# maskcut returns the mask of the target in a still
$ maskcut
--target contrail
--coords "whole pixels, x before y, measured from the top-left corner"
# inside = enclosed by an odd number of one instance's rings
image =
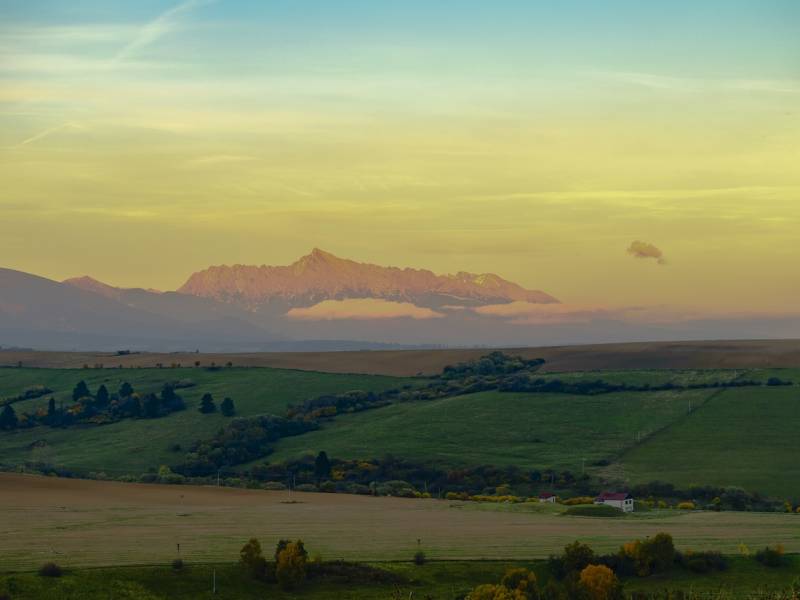
[[[215,0],[188,0],[176,6],[175,6],[159,15],[158,17],[141,28],[135,38],[117,53],[112,62],[121,62],[137,51],[153,43],[165,35],[174,30],[177,17],[181,15],[189,12],[199,7],[212,4]]]
[[[50,135],[64,129],[80,129],[81,127],[75,123],[71,122],[66,122],[57,126],[44,130],[20,142],[16,147],[21,147],[38,141],[49,136]]]

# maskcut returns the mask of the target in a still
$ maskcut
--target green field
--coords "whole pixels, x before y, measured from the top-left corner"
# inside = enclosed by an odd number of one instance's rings
[[[800,390],[793,386],[772,388],[746,388],[726,390],[715,396],[691,415],[624,454],[622,460],[625,475],[633,481],[642,482],[658,479],[686,487],[692,484],[734,485],[781,497],[800,498],[800,463],[797,459],[800,428]]]
[[[188,565],[178,573],[165,566],[89,569],[68,571],[61,579],[47,579],[31,573],[0,576],[0,593],[12,587],[15,600],[105,600],[111,596],[116,600],[193,600],[198,599],[241,600],[305,598],[309,600],[363,600],[379,598],[429,598],[433,600],[454,600],[479,584],[498,582],[508,568],[523,567],[535,572],[541,586],[549,577],[544,562],[468,561],[430,562],[420,567],[409,563],[378,563],[373,566],[402,576],[407,582],[402,584],[344,582],[327,579],[308,580],[300,590],[289,592],[282,590],[276,585],[249,580],[235,564]],[[625,591],[659,592],[665,589],[713,593],[723,592],[734,598],[744,598],[757,591],[788,590],[800,576],[800,558],[792,556],[788,566],[777,569],[764,568],[749,557],[729,557],[729,570],[701,575],[677,568],[664,575],[646,578],[628,578],[624,580]],[[210,592],[215,577],[217,594]]]
[[[334,374],[262,368],[233,368],[212,371],[201,368],[129,369],[46,369],[0,368],[0,399],[15,396],[32,386],[43,385],[55,391],[41,398],[18,402],[13,405],[17,413],[30,412],[47,405],[47,398],[52,397],[68,406],[72,401],[72,389],[78,381],[85,380],[93,393],[102,383],[113,393],[126,380],[139,392],[158,392],[165,382],[189,380],[196,385],[178,391],[185,401],[188,409],[157,419],[125,420],[104,426],[81,426],[64,429],[40,427],[0,433],[0,462],[18,464],[27,461],[44,462],[77,470],[105,472],[110,475],[140,474],[151,467],[179,462],[184,454],[170,451],[169,446],[178,443],[185,449],[192,441],[210,437],[228,420],[218,412],[207,416],[198,412],[200,397],[208,391],[218,403],[226,396],[233,398],[239,417],[268,413],[284,415],[287,405],[320,395],[357,389],[382,390],[417,381],[383,376]],[[42,439],[47,443],[31,446]]]
[[[486,392],[431,401],[405,403],[365,412],[340,416],[317,431],[279,441],[271,461],[279,461],[322,450],[339,458],[373,458],[388,454],[449,465],[516,465],[523,468],[555,467],[580,472],[583,458],[588,466],[595,461],[612,457],[645,436],[686,415],[690,403],[694,406],[701,404],[713,392],[706,390],[642,393],[625,393],[588,396],[553,394]]]

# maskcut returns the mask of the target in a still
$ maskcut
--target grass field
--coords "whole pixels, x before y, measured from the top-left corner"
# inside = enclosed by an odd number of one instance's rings
[[[696,407],[712,393],[709,389],[677,392],[625,393],[594,396],[487,392],[431,401],[398,404],[376,410],[341,416],[317,431],[279,441],[272,462],[322,450],[338,458],[374,458],[388,452],[398,456],[450,465],[516,465],[523,468],[556,467],[581,472],[583,458],[587,466],[600,459],[609,458],[635,442],[636,438],[664,427],[686,414],[690,403]]]
[[[308,580],[301,590],[286,592],[274,585],[255,582],[243,577],[240,569],[232,564],[187,565],[182,572],[173,572],[168,566],[86,569],[69,571],[60,579],[48,579],[29,573],[0,576],[0,591],[12,586],[16,591],[14,600],[107,600],[110,596],[116,600],[193,600],[197,599],[246,600],[305,598],[309,600],[366,600],[400,598],[418,597],[436,600],[454,600],[481,583],[498,582],[509,567],[525,567],[535,572],[540,583],[548,578],[543,562],[470,561],[430,562],[421,566],[404,563],[382,563],[374,565],[405,577],[408,583],[397,586],[391,584],[345,583]],[[727,591],[735,598],[745,597],[755,590],[787,590],[800,575],[800,559],[792,556],[790,566],[778,569],[765,568],[749,558],[731,557],[729,571],[701,576],[675,568],[666,575],[641,579],[629,578],[624,581],[626,591],[660,591],[665,588],[709,592]],[[217,594],[211,594],[211,582],[216,576]]]
[[[578,538],[601,552],[615,551],[623,542],[667,531],[673,535],[679,548],[710,549],[736,554],[741,542],[753,549],[782,542],[788,552],[800,552],[800,516],[778,513],[653,511],[615,519],[565,516],[537,505],[494,506],[433,500],[364,497],[342,494],[295,494],[291,504],[286,493],[211,487],[146,485],[0,474],[0,569],[8,571],[35,569],[47,560],[55,560],[70,568],[111,565],[168,564],[176,555],[176,543],[180,543],[183,558],[192,563],[234,561],[242,544],[253,535],[270,547],[280,538],[302,538],[311,552],[320,552],[323,558],[368,561],[409,560],[419,545],[431,559],[465,560],[470,559],[525,560],[543,558]]]
[[[0,399],[15,396],[30,386],[45,385],[56,392],[45,397],[14,403],[16,412],[31,412],[40,406],[46,406],[48,397],[53,396],[58,403],[70,404],[72,389],[79,380],[85,380],[93,392],[103,383],[113,393],[126,380],[139,392],[158,392],[165,382],[188,379],[195,383],[194,387],[179,390],[187,405],[187,409],[155,420],[126,420],[108,425],[60,429],[41,427],[0,433],[0,462],[16,464],[31,460],[87,471],[103,471],[110,475],[140,474],[150,467],[179,462],[183,454],[169,451],[168,447],[176,442],[185,447],[195,440],[211,436],[228,420],[219,413],[204,415],[197,411],[201,395],[211,392],[218,403],[226,396],[233,398],[239,416],[269,413],[284,415],[287,405],[320,395],[357,389],[378,390],[401,386],[410,380],[382,376],[335,374],[273,369],[234,368],[211,371],[202,368],[101,370],[97,369],[50,369],[14,368],[0,369]],[[44,439],[47,445],[30,446]]]
[[[633,481],[645,482],[656,478],[686,487],[692,484],[736,485],[780,497],[800,498],[800,463],[797,459],[800,421],[800,389],[793,387],[725,389],[691,415],[624,454],[622,460],[625,475]]]

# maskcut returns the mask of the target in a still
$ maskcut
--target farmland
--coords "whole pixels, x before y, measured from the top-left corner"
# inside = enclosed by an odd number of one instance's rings
[[[291,504],[287,492],[206,487],[129,484],[0,474],[0,553],[4,558],[4,570],[34,569],[47,560],[57,560],[68,568],[110,565],[166,564],[175,557],[177,543],[181,543],[182,558],[192,563],[229,562],[248,538],[254,536],[266,541],[298,537],[325,558],[370,561],[409,560],[419,544],[430,558],[452,560],[485,559],[526,560],[543,558],[577,538],[602,551],[614,551],[625,541],[669,530],[680,548],[715,549],[736,555],[742,542],[752,548],[782,542],[788,552],[800,552],[800,529],[797,516],[777,513],[652,511],[619,519],[602,519],[562,516],[559,508],[528,504],[502,507],[445,501],[366,497],[343,494],[294,493]]]

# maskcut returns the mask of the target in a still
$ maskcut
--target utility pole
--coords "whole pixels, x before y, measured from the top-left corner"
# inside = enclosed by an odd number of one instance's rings
[[[212,580],[212,594],[216,596],[216,570],[214,567],[213,571]]]
[[[217,474],[217,485],[219,488],[220,484],[220,469],[218,469]]]

